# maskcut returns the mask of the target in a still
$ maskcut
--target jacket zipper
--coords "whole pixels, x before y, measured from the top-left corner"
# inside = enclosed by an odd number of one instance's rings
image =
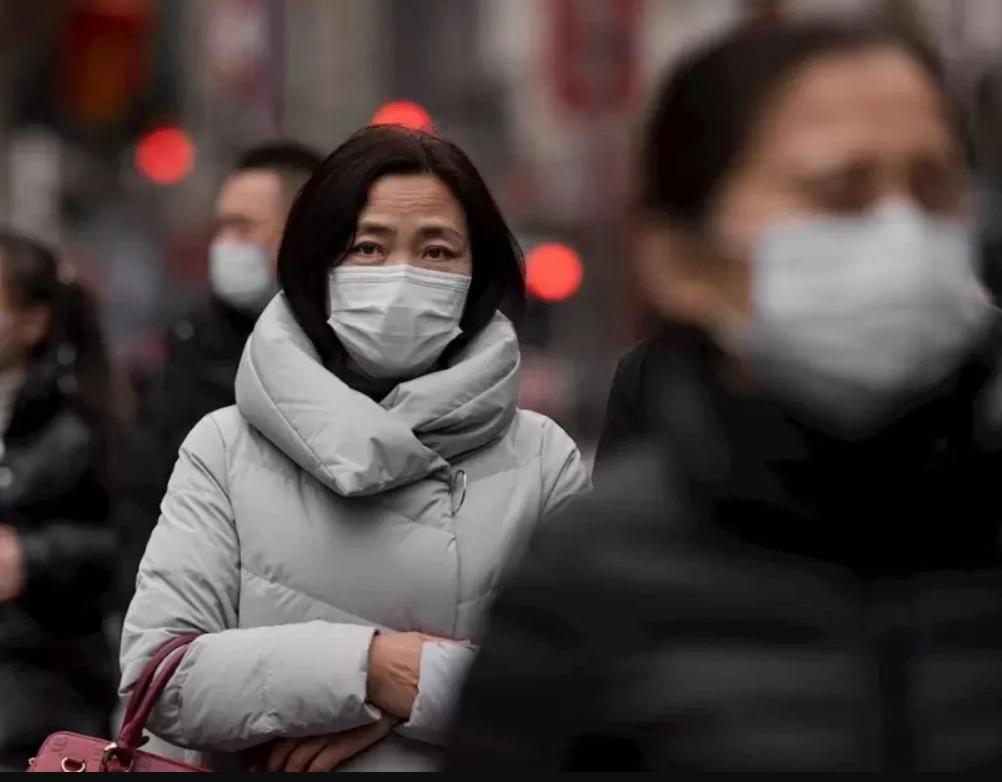
[[[467,484],[468,484],[466,471],[462,469],[452,469],[450,466],[449,475],[449,492],[452,516],[456,516],[465,503],[467,492]]]

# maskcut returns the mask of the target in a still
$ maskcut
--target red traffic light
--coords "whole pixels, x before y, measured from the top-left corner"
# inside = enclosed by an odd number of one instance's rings
[[[398,125],[417,130],[431,132],[435,129],[430,115],[423,107],[416,103],[408,101],[393,101],[382,106],[373,116],[370,125]]]
[[[138,141],[135,152],[135,164],[140,173],[155,184],[164,185],[176,184],[189,175],[194,168],[195,154],[194,146],[188,134],[181,129],[169,127],[164,127],[150,131]]]
[[[547,243],[539,246],[530,251],[526,258],[526,285],[529,293],[536,298],[548,302],[557,302],[571,298],[578,290],[583,280],[583,266],[577,253],[569,247],[556,243]]]

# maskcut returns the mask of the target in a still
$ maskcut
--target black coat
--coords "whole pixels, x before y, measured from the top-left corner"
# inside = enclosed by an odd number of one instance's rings
[[[3,436],[3,454],[0,460],[0,522],[15,529],[23,558],[26,579],[21,597],[0,605],[0,764],[21,766],[51,731],[68,730],[105,736],[116,697],[117,665],[103,625],[117,557],[117,543],[110,520],[107,475],[108,444],[101,427],[94,425],[60,391],[54,368],[40,364],[33,369],[19,395],[7,430]]]
[[[670,335],[666,332],[659,332],[645,339],[620,360],[617,366],[608,399],[605,419],[595,455],[596,469],[600,469],[614,460],[615,456],[643,443],[651,433],[653,411],[650,407],[657,402],[652,398],[651,385],[652,366],[656,367],[659,351],[669,349]]]
[[[213,297],[172,327],[166,337],[166,359],[162,372],[152,380],[141,403],[128,445],[129,456],[122,471],[116,518],[125,544],[120,577],[120,608],[126,608],[134,591],[136,573],[150,535],[159,518],[159,509],[182,442],[193,427],[207,414],[235,404],[234,383],[243,349],[254,325],[253,318],[228,306]]]
[[[512,581],[496,603],[489,631],[462,695],[447,770],[582,769],[727,771],[1002,771],[1002,575],[999,540],[1002,499],[1002,380],[993,354],[974,360],[933,398],[876,438],[858,445],[834,442],[794,422],[777,404],[740,397],[721,381],[701,347],[661,362],[652,388],[665,403],[657,423],[658,448],[607,467],[597,489],[541,531]]]

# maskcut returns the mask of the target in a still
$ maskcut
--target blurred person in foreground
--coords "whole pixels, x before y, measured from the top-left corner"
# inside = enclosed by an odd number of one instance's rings
[[[93,300],[77,283],[63,281],[55,254],[34,241],[0,231],[0,586],[0,766],[21,772],[48,734],[61,729],[92,735],[106,735],[116,698],[114,653],[103,630],[113,579],[118,545],[110,522],[108,465],[120,404]]]
[[[607,402],[604,421],[595,452],[595,466],[596,476],[601,476],[606,466],[614,464],[621,455],[643,445],[648,438],[655,434],[652,419],[661,400],[652,397],[655,390],[652,380],[662,342],[671,342],[672,331],[655,326],[653,332],[628,352],[617,364]]]
[[[199,631],[150,726],[167,741],[192,749],[231,753],[264,745],[266,765],[272,771],[433,770],[458,686],[473,656],[482,614],[508,564],[541,520],[589,483],[575,443],[548,418],[518,409],[519,348],[512,322],[500,311],[520,312],[525,299],[521,254],[478,171],[458,147],[434,135],[389,126],[361,130],[336,150],[304,187],[291,210],[279,254],[280,295],[267,308],[254,329],[236,380],[236,406],[205,417],[185,441],[139,574],[137,590],[122,631],[123,693],[129,692],[147,661],[174,636]],[[242,758],[215,757],[213,767],[226,768]]]
[[[1002,454],[1002,398],[995,315],[975,274],[962,145],[934,60],[921,48],[894,35],[821,24],[734,33],[683,63],[660,91],[646,132],[637,258],[646,291],[675,329],[656,354],[657,443],[610,468],[596,491],[542,529],[497,605],[459,705],[448,770],[583,769],[726,771],[973,771],[1002,769],[1002,570],[999,566]]]
[[[243,348],[263,307],[277,293],[276,260],[285,220],[294,197],[322,160],[320,154],[294,142],[276,142],[255,147],[244,153],[222,185],[216,205],[217,229],[209,254],[210,292],[201,303],[166,334],[166,361],[161,373],[152,381],[141,404],[131,439],[132,458],[124,475],[116,514],[126,545],[122,583],[124,604],[131,598],[139,562],[159,513],[159,506],[184,436],[207,414],[235,403],[233,386]]]

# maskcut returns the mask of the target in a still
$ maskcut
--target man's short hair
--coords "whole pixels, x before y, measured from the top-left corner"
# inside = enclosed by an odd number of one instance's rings
[[[234,167],[234,172],[242,172],[256,170],[272,171],[279,175],[283,188],[291,200],[323,161],[323,156],[306,145],[291,141],[277,141],[256,146],[245,151],[240,157]]]

